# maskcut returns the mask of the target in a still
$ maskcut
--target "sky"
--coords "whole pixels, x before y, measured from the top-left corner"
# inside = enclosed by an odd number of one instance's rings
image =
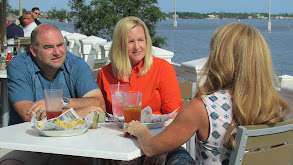
[[[176,0],[176,12],[196,12],[200,13],[221,12],[230,12],[237,13],[241,12],[254,13],[265,13],[269,12],[269,0]],[[24,8],[30,11],[32,7],[38,6],[41,11],[46,11],[50,10],[54,5],[57,9],[66,9],[66,0],[22,0],[23,9]],[[293,0],[271,0],[271,14],[288,13],[293,13]],[[174,11],[174,0],[158,0],[158,5],[162,11],[167,13]],[[14,8],[19,9],[19,0],[8,0],[10,5]],[[85,0],[88,2],[91,0]],[[69,6],[67,9],[70,10]]]

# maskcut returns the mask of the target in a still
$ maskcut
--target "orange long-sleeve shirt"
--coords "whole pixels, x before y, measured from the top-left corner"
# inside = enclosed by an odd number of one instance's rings
[[[141,77],[138,76],[138,71],[142,68],[143,62],[142,62],[133,69],[129,82],[120,81],[120,84],[128,84],[129,88],[128,91],[138,91],[142,92],[142,109],[147,106],[149,106],[152,108],[153,114],[167,114],[172,112],[179,107],[178,112],[182,105],[181,97],[181,93],[179,87],[178,80],[174,69],[172,65],[166,61],[157,57],[153,57],[153,64],[151,68],[148,73]],[[101,90],[105,100],[106,105],[106,109],[108,113],[112,113],[111,91],[110,84],[118,84],[119,80],[114,77],[112,73],[111,64],[109,64],[100,70],[98,75],[97,82]]]

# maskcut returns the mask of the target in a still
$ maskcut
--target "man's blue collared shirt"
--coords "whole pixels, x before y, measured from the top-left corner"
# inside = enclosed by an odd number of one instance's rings
[[[63,89],[63,97],[77,98],[81,98],[87,93],[93,90],[99,88],[88,65],[83,59],[74,55],[69,52],[66,52],[66,59],[64,63],[55,76],[53,81],[49,81],[38,67],[34,62],[32,55],[30,51],[25,53],[19,54],[12,59],[7,66],[8,88],[10,110],[10,114],[9,125],[15,124],[23,122],[23,121],[18,114],[13,108],[12,105],[20,101],[26,101],[24,100],[35,102],[39,100],[44,99],[43,89]]]

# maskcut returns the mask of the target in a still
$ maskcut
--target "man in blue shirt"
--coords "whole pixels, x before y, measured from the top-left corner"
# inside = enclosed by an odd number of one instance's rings
[[[31,42],[30,51],[18,55],[11,60],[7,66],[10,112],[9,126],[26,121],[30,121],[32,117],[32,111],[36,112],[38,120],[46,116],[44,96],[44,89],[63,89],[63,99],[67,101],[63,106],[63,110],[73,108],[80,117],[86,117],[90,111],[98,111],[102,112],[105,108],[104,100],[101,92],[88,65],[82,58],[75,56],[69,52],[66,51],[64,40],[60,30],[55,26],[51,24],[41,24],[31,33]]]
[[[23,29],[19,26],[15,24],[17,19],[17,16],[16,15],[12,13],[8,13],[6,17],[6,31],[7,39],[20,37],[24,37],[24,33]]]

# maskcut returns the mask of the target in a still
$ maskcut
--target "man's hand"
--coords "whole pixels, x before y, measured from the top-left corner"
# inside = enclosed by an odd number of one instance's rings
[[[34,111],[35,112],[37,116],[36,116],[38,120],[40,120],[44,118],[45,116],[46,118],[46,113],[45,100],[43,99],[44,100],[40,100],[34,103],[28,111],[27,110],[27,115],[31,116],[30,117],[29,120],[31,120],[33,116],[32,111]]]
[[[105,112],[104,111],[101,107],[91,106],[89,107],[88,107],[76,110],[75,111],[79,117],[84,118],[92,111],[97,111],[97,113],[101,112]]]

